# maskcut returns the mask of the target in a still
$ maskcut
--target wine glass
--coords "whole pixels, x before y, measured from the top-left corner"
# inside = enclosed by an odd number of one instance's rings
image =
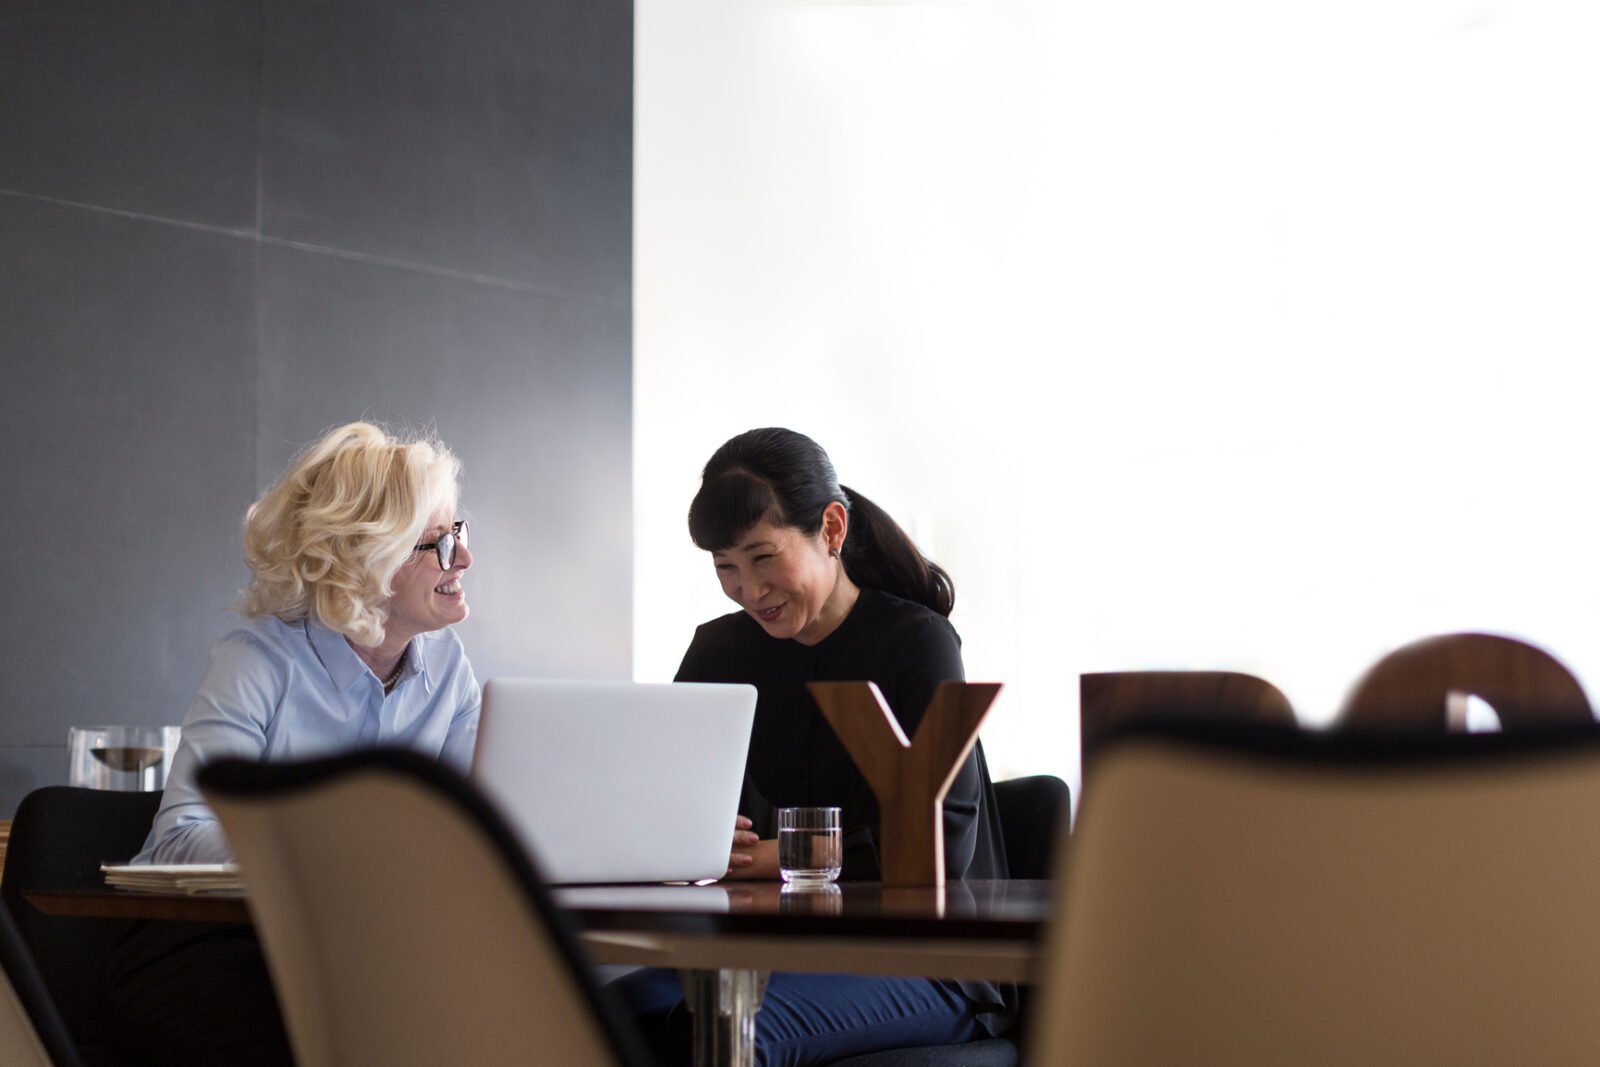
[[[68,733],[69,785],[123,791],[158,791],[163,788],[172,757],[176,750],[181,732],[178,726],[92,726],[70,728]]]

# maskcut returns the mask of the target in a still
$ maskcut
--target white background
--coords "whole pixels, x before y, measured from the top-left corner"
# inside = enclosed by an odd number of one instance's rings
[[[969,678],[1007,684],[983,737],[996,777],[1047,770],[1077,782],[1077,675],[1084,671],[1167,667],[1250,670],[1280,685],[1308,724],[1327,723],[1356,676],[1386,650],[1429,633],[1480,628],[1536,640],[1587,679],[1600,669],[1595,533],[1594,363],[1600,343],[1600,5],[1582,2],[1135,0],[1095,3],[834,4],[744,0],[638,0],[636,49],[635,677],[669,679],[696,623],[731,609],[683,525],[702,463],[724,439],[752,426],[788,425],[830,450],[843,480],[884,504],[955,577]]]

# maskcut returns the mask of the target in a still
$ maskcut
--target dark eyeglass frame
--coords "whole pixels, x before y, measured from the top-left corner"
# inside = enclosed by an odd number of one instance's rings
[[[468,520],[455,520],[448,532],[440,536],[437,541],[414,545],[414,552],[429,550],[435,551],[442,571],[447,571],[454,565],[458,545],[468,543]]]

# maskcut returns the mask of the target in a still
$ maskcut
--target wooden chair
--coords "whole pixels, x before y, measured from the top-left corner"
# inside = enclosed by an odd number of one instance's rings
[[[1081,753],[1085,774],[1102,740],[1116,730],[1133,723],[1155,719],[1248,722],[1294,727],[1297,721],[1289,701],[1279,689],[1259,677],[1243,673],[1220,671],[1142,671],[1136,672],[1086,673],[1080,676]]]
[[[462,778],[412,752],[379,749],[307,763],[218,762],[203,769],[198,781],[236,853],[251,891],[251,907],[300,1067],[427,1067],[444,1063],[629,1065],[648,1062],[633,1026],[598,989],[560,911],[507,825]]]
[[[1592,992],[1600,986],[1600,850],[1595,847],[1595,813],[1600,810],[1600,730],[1443,736],[1328,735],[1193,723],[1156,727],[1106,747],[1083,799],[1056,904],[1025,1062],[1035,1065],[1217,1065],[1417,1063],[1475,1065],[1593,1063],[1600,1036]]]
[[[1595,717],[1583,689],[1568,669],[1546,651],[1512,638],[1478,633],[1458,633],[1427,638],[1407,645],[1385,656],[1365,674],[1351,693],[1338,720],[1339,727],[1381,731],[1440,732],[1464,730],[1464,697],[1477,696],[1494,708],[1504,731],[1593,723]]]

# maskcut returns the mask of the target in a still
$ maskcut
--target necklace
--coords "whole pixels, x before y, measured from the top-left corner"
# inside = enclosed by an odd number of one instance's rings
[[[386,679],[382,683],[385,693],[392,691],[399,679],[405,667],[405,657],[403,653],[393,673]]]

